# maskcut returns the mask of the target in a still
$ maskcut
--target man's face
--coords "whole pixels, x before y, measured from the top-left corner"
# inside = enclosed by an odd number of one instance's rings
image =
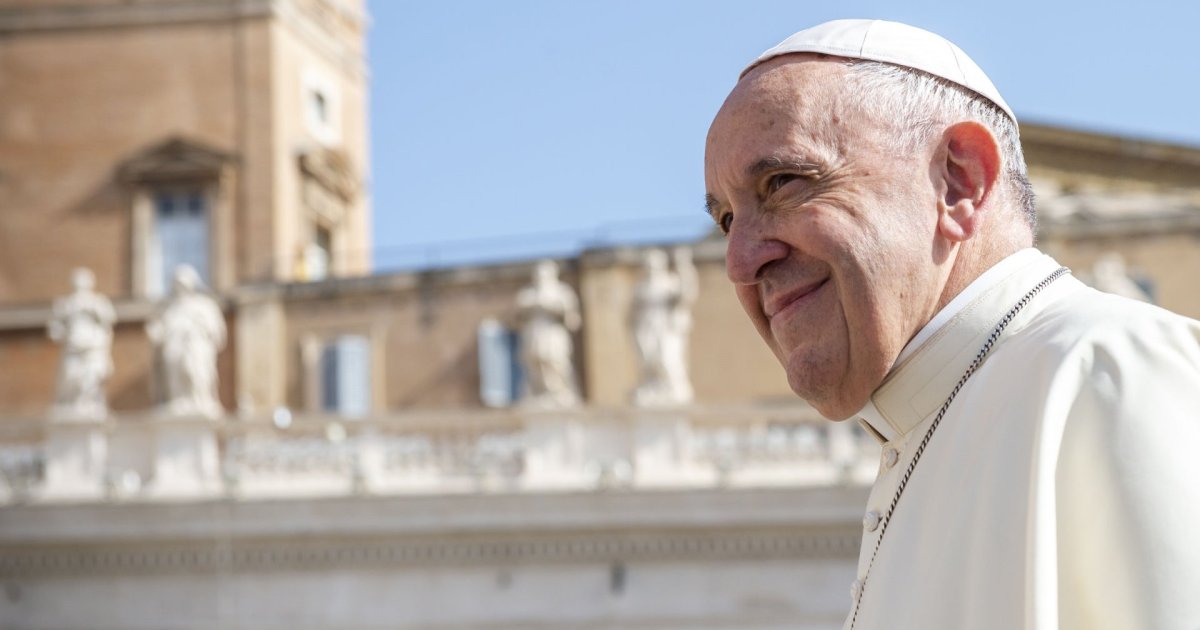
[[[938,213],[931,145],[899,155],[885,143],[892,131],[845,101],[845,63],[792,54],[754,68],[736,87],[714,120],[707,139],[705,177],[713,217],[728,231],[727,272],[745,311],[785,368],[791,388],[828,418],[843,419],[858,411],[881,382],[903,346],[935,313],[940,287],[933,245]]]

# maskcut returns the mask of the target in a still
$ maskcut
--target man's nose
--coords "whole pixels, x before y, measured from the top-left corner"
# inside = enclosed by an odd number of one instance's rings
[[[787,256],[789,249],[785,243],[775,238],[761,221],[755,221],[749,218],[737,217],[734,221],[727,238],[726,266],[728,278],[735,284],[742,285],[755,284],[760,281],[764,269],[774,261],[783,259]]]

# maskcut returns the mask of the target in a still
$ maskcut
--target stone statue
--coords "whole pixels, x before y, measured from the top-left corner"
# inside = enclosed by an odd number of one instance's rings
[[[517,300],[520,323],[520,357],[525,376],[525,389],[521,404],[529,406],[547,408],[561,408],[579,405],[580,399],[572,357],[572,333],[580,328],[581,322],[578,299],[571,287],[558,279],[558,265],[553,261],[543,260],[536,265],[532,284],[520,290]]]
[[[174,415],[197,415],[215,418],[222,415],[223,411],[217,397],[218,378],[216,368],[216,356],[226,343],[226,328],[223,314],[215,300],[204,292],[202,283],[195,269],[187,265],[181,265],[175,269],[172,294],[157,317],[147,324],[147,334],[157,349],[158,382],[162,385],[165,412]]]
[[[112,372],[111,348],[115,315],[111,302],[104,296],[93,291],[95,280],[93,273],[88,268],[76,268],[72,273],[73,293],[55,301],[51,318],[48,323],[48,337],[63,345],[54,404],[51,410],[52,417],[67,419],[88,419],[99,420],[108,416],[104,384]]]
[[[1151,296],[1130,276],[1123,258],[1118,252],[1108,252],[1100,257],[1093,266],[1091,277],[1093,287],[1099,290],[1146,302],[1152,302]]]
[[[645,252],[643,277],[634,290],[631,321],[639,364],[639,383],[632,396],[634,405],[645,407],[689,404],[693,398],[693,391],[688,374],[688,340],[692,324],[691,307],[698,293],[698,283],[690,249],[681,247],[674,251],[674,271],[668,269],[668,255],[659,249]]]

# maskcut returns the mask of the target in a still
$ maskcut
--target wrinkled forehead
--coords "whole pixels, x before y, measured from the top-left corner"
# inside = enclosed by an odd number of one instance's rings
[[[749,149],[754,140],[767,141],[801,140],[813,149],[838,147],[844,143],[844,133],[862,125],[850,123],[861,118],[857,105],[847,98],[848,65],[845,59],[816,54],[793,54],[772,59],[757,66],[742,77],[728,96],[710,126],[706,144],[706,162],[720,155],[730,158],[729,152],[739,152],[739,147]]]
[[[777,57],[755,67],[741,77],[730,94],[731,100],[741,95],[757,94],[761,95],[785,93],[811,92],[813,97],[835,93],[849,66],[848,60],[822,55],[798,53]]]
[[[746,118],[768,118],[788,115],[819,120],[822,116],[843,114],[847,108],[845,96],[848,65],[844,59],[812,54],[792,54],[773,59],[757,66],[740,79],[728,96],[713,121],[712,131],[726,124],[742,122]]]

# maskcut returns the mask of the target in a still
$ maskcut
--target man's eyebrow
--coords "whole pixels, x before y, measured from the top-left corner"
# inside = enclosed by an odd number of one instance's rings
[[[776,156],[771,156],[759,160],[747,168],[746,172],[749,179],[754,179],[767,172],[779,170],[787,170],[794,171],[803,176],[814,177],[818,175],[822,169],[821,165],[817,162],[799,158],[783,158]],[[722,204],[711,194],[705,194],[705,210],[710,217],[717,221],[719,208]]]
[[[708,215],[715,220],[717,219],[717,213],[719,202],[712,194],[705,194],[705,208]]]
[[[820,172],[821,166],[817,162],[800,158],[783,158],[776,156],[772,156],[761,159],[747,168],[746,172],[749,177],[754,178],[766,172],[784,169],[798,171],[802,174],[815,175]]]

